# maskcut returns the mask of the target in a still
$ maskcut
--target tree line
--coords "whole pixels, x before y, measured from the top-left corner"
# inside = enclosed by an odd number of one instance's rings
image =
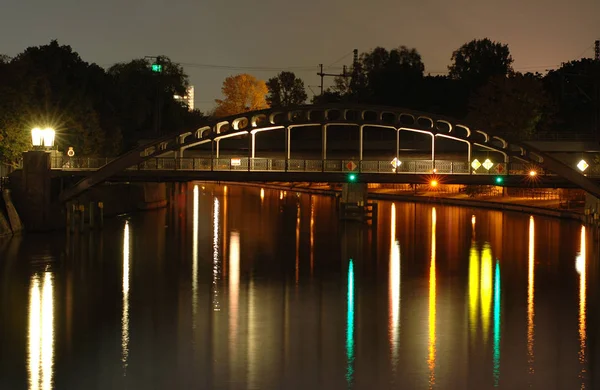
[[[215,99],[216,109],[206,115],[187,106],[184,100],[175,97],[186,95],[189,80],[182,67],[168,58],[138,59],[113,65],[107,69],[85,62],[69,47],[52,40],[48,45],[28,48],[13,58],[0,55],[0,161],[13,164],[30,145],[29,130],[34,127],[51,126],[57,130],[57,146],[60,151],[72,145],[79,155],[117,155],[143,140],[169,132],[188,130],[197,127],[209,116],[221,117],[269,107],[286,107],[308,103],[303,80],[291,72],[282,72],[265,82],[249,74],[232,75],[224,80],[222,89],[223,99]],[[542,132],[596,132],[599,126],[600,63],[591,59],[574,60],[544,74],[515,71],[508,45],[485,38],[466,43],[452,53],[448,73],[444,75],[426,75],[423,61],[417,50],[405,46],[389,49],[379,47],[360,54],[356,62],[349,65],[347,73],[334,79],[334,85],[321,94],[312,98],[312,103],[360,103],[400,107],[454,117],[474,126],[513,137],[530,138]],[[153,62],[161,65],[161,72],[152,71]]]

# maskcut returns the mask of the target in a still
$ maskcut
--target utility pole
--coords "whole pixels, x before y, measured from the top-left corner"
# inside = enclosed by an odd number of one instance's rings
[[[323,70],[323,64],[319,64],[320,70],[321,71],[316,74],[321,77],[320,78],[320,96],[323,96],[324,90],[324,78],[325,76],[334,77],[347,77],[349,76],[347,72],[345,64],[343,67],[343,72],[340,74],[334,74],[324,73]],[[356,60],[357,51],[356,49],[354,50],[355,56],[355,62]]]
[[[595,56],[594,58],[596,61],[600,61],[600,40],[596,40],[595,43]]]

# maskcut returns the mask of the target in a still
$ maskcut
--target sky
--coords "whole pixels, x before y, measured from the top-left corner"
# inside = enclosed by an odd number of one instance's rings
[[[600,37],[600,0],[547,1],[542,0],[306,0],[295,2],[283,0],[36,0],[0,0],[0,53],[14,56],[28,47],[47,44],[53,39],[70,46],[86,61],[107,67],[115,63],[148,56],[166,55],[183,66],[195,88],[195,106],[204,111],[214,108],[214,99],[221,97],[221,84],[227,76],[246,72],[265,80],[284,70],[291,70],[304,80],[309,98],[319,90],[318,64],[324,64],[326,73],[340,73],[342,64],[351,65],[353,48],[363,52],[379,46],[389,49],[402,45],[416,48],[421,55],[428,74],[445,74],[453,51],[472,39],[486,37],[509,45],[516,71],[543,71],[574,59],[593,56],[593,42]],[[325,86],[329,85],[333,79],[325,78]]]

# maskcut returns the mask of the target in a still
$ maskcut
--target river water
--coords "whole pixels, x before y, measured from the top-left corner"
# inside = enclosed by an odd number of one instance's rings
[[[593,367],[599,360],[596,344],[599,326],[596,318],[598,258],[594,233],[577,223],[521,214],[422,204],[379,202],[378,221],[369,227],[337,221],[334,198],[250,187],[193,184],[179,186],[168,209],[108,219],[104,231],[67,236],[62,232],[0,240],[0,389],[9,389],[409,389],[526,389],[598,389]]]

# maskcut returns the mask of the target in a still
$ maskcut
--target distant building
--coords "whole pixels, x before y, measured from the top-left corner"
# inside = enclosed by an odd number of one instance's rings
[[[187,106],[190,111],[194,110],[194,86],[190,86],[187,88],[186,95],[184,96],[174,95],[175,100],[181,101]]]

